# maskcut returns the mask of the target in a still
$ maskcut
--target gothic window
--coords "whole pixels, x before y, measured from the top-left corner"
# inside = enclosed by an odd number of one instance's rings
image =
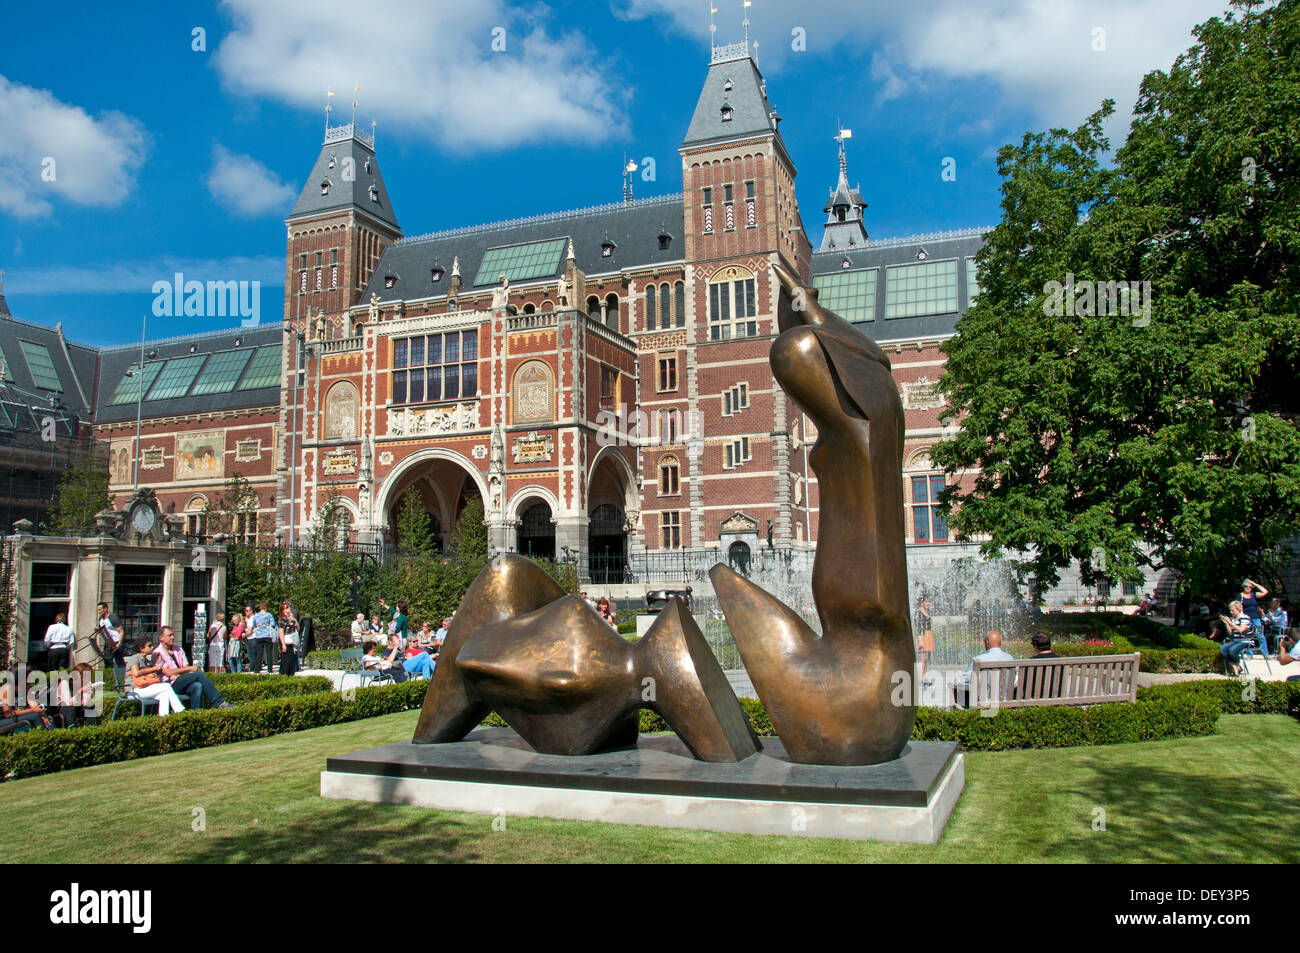
[[[677,457],[671,454],[661,457],[659,463],[659,496],[665,496],[680,495],[679,478],[680,465]]]
[[[675,326],[680,327],[685,327],[685,299],[684,282],[678,280],[675,284]]]
[[[735,266],[721,268],[714,276],[709,286],[710,341],[757,336],[756,309],[756,280],[748,270]]]
[[[652,284],[648,284],[645,289],[645,299],[646,315],[645,326],[646,330],[655,330],[657,322],[656,305],[656,287]]]
[[[670,326],[671,302],[670,291],[670,287],[666,282],[660,286],[660,306],[659,310],[662,318],[662,325],[665,329]]]

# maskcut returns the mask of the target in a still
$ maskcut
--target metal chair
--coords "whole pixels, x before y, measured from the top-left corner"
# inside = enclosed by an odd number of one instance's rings
[[[1267,633],[1262,624],[1254,627],[1250,638],[1254,639],[1254,644],[1244,649],[1239,657],[1239,661],[1243,661],[1248,658],[1260,658],[1264,660],[1267,672],[1271,675],[1271,666],[1268,659],[1268,648]]]

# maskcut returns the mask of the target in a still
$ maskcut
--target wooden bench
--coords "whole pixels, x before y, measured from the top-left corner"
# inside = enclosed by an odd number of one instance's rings
[[[970,682],[970,708],[1043,706],[1050,705],[1085,705],[1136,700],[1140,652],[1122,655],[1089,656],[1001,661],[974,660]]]

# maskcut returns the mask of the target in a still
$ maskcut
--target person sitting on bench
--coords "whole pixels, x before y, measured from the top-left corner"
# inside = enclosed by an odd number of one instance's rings
[[[1002,638],[999,630],[991,630],[985,636],[983,642],[986,651],[978,655],[974,656],[966,671],[959,679],[955,691],[955,700],[962,708],[970,708],[970,683],[976,661],[1012,661],[1014,657],[1001,648]],[[1014,672],[996,673],[987,673],[983,676],[985,680],[980,694],[985,697],[997,677],[1014,679]]]
[[[8,733],[18,729],[25,723],[29,729],[50,727],[50,723],[43,714],[39,705],[22,704],[22,700],[16,698],[13,685],[19,683],[17,673],[5,672],[0,674],[0,733]]]
[[[184,711],[184,706],[171,685],[161,679],[161,666],[155,663],[152,640],[144,636],[136,644],[137,654],[126,659],[127,675],[131,680],[135,693],[139,698],[158,701],[158,715],[162,717],[174,712],[178,713]]]

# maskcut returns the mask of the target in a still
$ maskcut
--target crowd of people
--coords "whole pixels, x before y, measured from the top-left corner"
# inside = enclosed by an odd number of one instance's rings
[[[1280,661],[1286,664],[1281,658],[1295,642],[1286,636],[1291,624],[1289,606],[1276,597],[1264,602],[1260,601],[1269,596],[1269,591],[1250,578],[1242,582],[1241,592],[1211,624],[1210,638],[1220,643],[1220,652],[1229,674],[1242,674],[1242,657],[1249,651],[1259,651],[1266,656],[1277,651]]]
[[[434,630],[431,621],[422,622],[417,632],[409,633],[408,605],[402,600],[392,607],[380,599],[380,607],[391,615],[385,647],[380,652],[380,640],[384,634],[377,615],[373,615],[368,622],[363,612],[358,612],[351,628],[353,640],[363,645],[362,668],[381,673],[396,683],[412,678],[431,679],[441,649],[454,617],[443,618],[438,629]]]

